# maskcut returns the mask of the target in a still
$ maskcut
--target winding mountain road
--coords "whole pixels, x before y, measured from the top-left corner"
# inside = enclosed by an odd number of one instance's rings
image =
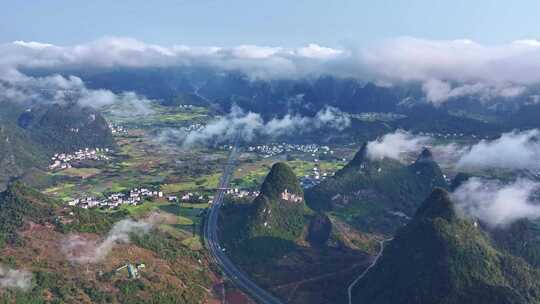
[[[357,283],[368,273],[371,268],[375,266],[377,262],[382,255],[384,250],[384,243],[392,240],[394,238],[390,238],[388,239],[384,239],[380,241],[379,240],[380,247],[379,251],[375,257],[372,263],[354,280],[348,287],[348,294],[349,304],[352,304],[352,290]]]
[[[260,304],[283,304],[280,300],[268,292],[258,286],[243,272],[234,265],[224,252],[225,249],[220,246],[219,243],[217,230],[219,214],[219,210],[223,203],[223,199],[225,195],[226,188],[228,188],[231,178],[233,174],[237,156],[239,149],[236,143],[232,149],[223,172],[220,182],[211,207],[209,211],[204,230],[204,237],[207,248],[214,261],[222,270],[229,279],[237,286],[248,294]]]

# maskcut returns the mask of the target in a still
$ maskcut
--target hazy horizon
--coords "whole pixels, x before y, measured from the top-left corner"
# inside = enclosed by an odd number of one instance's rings
[[[331,47],[360,46],[370,45],[378,41],[403,36],[440,40],[468,39],[490,45],[508,43],[515,40],[540,38],[535,11],[540,11],[540,2],[529,0],[509,3],[503,6],[495,1],[482,0],[473,2],[463,0],[448,2],[420,0],[406,1],[379,1],[372,3],[345,0],[328,2],[320,0],[310,1],[224,1],[220,0],[147,2],[141,1],[105,1],[101,0],[84,3],[63,0],[57,1],[31,1],[10,2],[0,11],[0,42],[11,42],[16,40],[35,41],[64,45],[78,44],[108,36],[131,37],[149,43],[167,45],[174,44],[232,46],[244,44],[253,44],[265,46],[297,47],[311,43],[315,43]]]

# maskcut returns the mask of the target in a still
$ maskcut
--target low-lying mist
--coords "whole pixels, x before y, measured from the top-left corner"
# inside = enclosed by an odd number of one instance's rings
[[[165,129],[156,137],[163,142],[175,142],[186,148],[197,146],[210,146],[220,144],[233,142],[237,138],[244,142],[251,142],[261,137],[275,138],[281,136],[299,135],[316,130],[326,128],[334,130],[341,131],[349,127],[351,122],[349,116],[345,113],[333,107],[327,107],[319,111],[314,117],[310,117],[290,114],[286,115],[281,118],[274,118],[265,122],[260,114],[252,112],[246,112],[238,106],[233,106],[228,114],[211,121],[201,128],[197,130],[187,131],[175,129]]]
[[[168,220],[168,217],[159,213],[154,213],[147,217],[138,221],[127,219],[122,220],[114,224],[114,225],[103,240],[90,240],[85,236],[77,234],[71,234],[62,241],[62,251],[66,256],[69,261],[81,264],[91,264],[100,262],[104,260],[117,243],[130,243],[130,234],[136,234],[140,235],[148,233],[154,225]]]

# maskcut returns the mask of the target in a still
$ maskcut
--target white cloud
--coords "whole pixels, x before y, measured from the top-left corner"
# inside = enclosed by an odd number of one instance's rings
[[[115,224],[104,240],[100,242],[88,240],[84,236],[73,234],[68,237],[64,240],[62,248],[63,251],[70,261],[82,264],[95,263],[102,261],[117,243],[129,243],[129,234],[134,233],[141,234],[146,233],[151,229],[152,225],[145,222],[137,222],[130,220],[123,220]]]
[[[205,47],[178,45],[167,47],[145,43],[131,38],[107,37],[102,39],[83,44],[72,46],[57,46],[43,43],[18,41],[11,43],[0,45],[0,69],[26,67],[46,67],[50,68],[69,67],[108,67],[119,66],[132,67],[155,66],[184,66],[203,65],[226,70],[240,70],[246,72],[252,78],[267,78],[300,77],[312,73],[322,72],[319,68],[321,64],[328,60],[336,59],[342,55],[343,51],[311,44],[306,47],[295,49],[249,45],[244,45],[228,48],[211,46]]]
[[[55,75],[40,77],[30,77],[11,69],[10,73],[0,74],[0,101],[4,100],[19,103],[64,103],[74,101],[81,105],[96,108],[102,108],[114,105],[114,112],[119,115],[145,115],[153,112],[150,106],[151,101],[144,97],[131,92],[124,92],[117,95],[111,91],[103,89],[94,90],[87,88],[82,80],[75,76],[70,76],[66,77],[59,75]]]
[[[17,41],[0,45],[0,72],[21,67],[112,67],[116,66],[135,67],[162,66],[206,66],[226,71],[237,70],[244,72],[251,78],[297,78],[327,74],[338,76],[349,76],[386,84],[415,82],[422,84],[428,101],[439,104],[460,96],[475,95],[483,101],[495,97],[511,98],[523,94],[527,87],[540,83],[540,42],[533,40],[524,40],[498,45],[484,45],[468,40],[430,40],[407,37],[392,39],[365,48],[329,48],[312,43],[304,47],[294,48],[248,45],[242,45],[234,47],[174,45],[164,46],[150,44],[130,38],[107,37],[92,42],[71,46],[58,46],[45,43]]]
[[[477,170],[496,169],[519,170],[535,170],[540,168],[540,130],[536,129],[522,131],[514,131],[502,134],[499,138],[491,140],[481,140],[475,144],[469,145],[454,143],[439,144],[431,136],[417,135],[401,130],[390,133],[368,143],[368,157],[375,160],[387,158],[404,161],[408,155],[420,152],[423,147],[429,147],[434,155],[435,160],[445,167],[452,167],[458,170]]]
[[[493,98],[498,97],[503,97],[510,98],[518,96],[522,94],[526,91],[526,87],[515,85],[504,85],[490,86],[482,83],[466,84],[452,87],[451,83],[435,79],[431,79],[423,83],[422,88],[426,96],[427,100],[438,106],[452,98],[475,95],[482,101],[488,101]]]
[[[428,100],[436,104],[440,104],[442,102],[446,101],[449,97],[451,90],[451,86],[449,83],[435,79],[430,79],[423,84],[422,88]]]
[[[540,76],[536,69],[540,63],[531,59],[540,58],[540,45],[536,44],[513,43],[493,46],[486,46],[470,41],[456,40],[452,41],[442,40],[429,40],[405,37],[397,39],[389,40],[374,47],[365,49],[361,51],[362,60],[372,67],[377,67],[378,75],[389,79],[407,81],[413,80],[422,82],[432,79],[464,83],[487,83],[496,84],[517,83],[526,84],[539,83]]]
[[[298,115],[287,114],[281,118],[274,118],[265,122],[259,113],[247,112],[236,106],[232,106],[231,112],[210,122],[201,129],[188,132],[180,130],[164,130],[158,137],[159,140],[180,142],[183,146],[188,147],[200,145],[210,145],[233,141],[237,137],[247,142],[251,142],[260,136],[277,137],[285,135],[300,134],[309,131],[325,128],[330,128],[338,130],[343,130],[350,126],[350,119],[348,115],[335,108],[327,107],[321,110],[313,117],[306,117]]]
[[[408,82],[412,81],[423,83],[424,89],[429,100],[437,104],[444,102],[450,98],[467,95],[478,95],[482,98],[500,97],[512,97],[523,93],[525,87],[540,83],[540,44],[536,41],[519,41],[507,44],[490,46],[477,43],[467,40],[430,40],[405,37],[386,41],[376,46],[360,50],[358,56],[360,64],[372,72],[372,77],[393,82]]]
[[[15,288],[23,290],[27,290],[30,289],[31,285],[32,274],[28,271],[24,270],[19,270],[7,267],[4,265],[0,264],[0,287],[5,288]]]
[[[333,59],[345,53],[345,51],[326,47],[319,46],[318,44],[314,44],[312,43],[305,47],[300,48],[295,51],[299,56],[308,58],[325,59]]]
[[[321,128],[325,126],[332,128],[336,130],[341,131],[345,129],[350,126],[351,121],[349,116],[342,112],[338,109],[330,106],[328,106],[317,112],[317,113],[313,122],[316,128]]]
[[[116,223],[108,233],[105,239],[101,241],[96,241],[90,240],[83,236],[76,234],[72,234],[62,241],[62,251],[70,261],[82,264],[95,263],[103,261],[117,243],[130,243],[129,235],[133,233],[141,235],[149,232],[155,224],[170,220],[167,216],[158,213],[154,213],[149,216],[139,221],[135,221],[130,219],[125,219]]]
[[[282,49],[278,47],[261,47],[254,45],[242,45],[231,49],[231,53],[234,57],[238,58],[255,59],[266,59],[271,57],[279,53]]]
[[[456,166],[461,169],[483,169],[490,168],[513,169],[534,169],[540,167],[540,130],[535,129],[521,132],[516,131],[502,134],[500,138],[493,140],[482,140],[473,146],[465,153],[459,159]]]
[[[540,218],[540,203],[531,197],[540,189],[540,184],[529,180],[521,179],[509,184],[503,184],[497,181],[476,178],[472,178],[457,188],[451,195],[459,210],[465,214],[479,219],[491,226],[506,226],[519,219],[535,219]]]
[[[422,147],[429,144],[431,140],[431,138],[427,136],[418,136],[402,130],[398,130],[393,133],[389,133],[373,141],[367,143],[367,155],[370,159],[377,160],[387,158],[402,161],[407,154],[420,151]]]

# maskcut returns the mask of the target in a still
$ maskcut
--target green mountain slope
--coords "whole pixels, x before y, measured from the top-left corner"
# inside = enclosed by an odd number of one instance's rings
[[[116,244],[103,258],[91,263],[80,264],[70,259],[64,250],[74,237],[90,252],[98,249],[108,234],[117,224],[125,228],[121,221],[127,214],[123,212],[110,213],[74,208],[69,221],[64,221],[67,217],[67,211],[54,201],[19,182],[15,182],[10,184],[5,192],[0,193],[0,267],[7,267],[26,272],[31,278],[31,283],[28,289],[12,288],[7,284],[0,289],[0,303],[202,303],[212,302],[213,295],[207,292],[214,284],[215,277],[205,251],[193,250],[183,241],[188,238],[170,225],[168,229],[155,226],[149,234],[129,234],[130,243]],[[134,262],[143,263],[147,266],[139,272],[140,276],[136,279],[130,278],[127,271],[117,271],[118,267]],[[2,274],[3,283],[8,279],[4,270]]]
[[[225,206],[222,215],[228,224],[222,226],[222,237],[228,245],[233,256],[241,260],[253,259],[258,261],[280,257],[287,252],[294,251],[298,244],[305,242],[306,235],[308,230],[309,223],[313,216],[313,212],[306,206],[301,188],[297,178],[291,168],[283,163],[276,163],[272,167],[261,187],[260,194],[249,204]]]
[[[30,220],[36,222],[41,222],[50,218],[53,214],[53,210],[54,202],[47,197],[35,190],[26,186],[20,182],[13,182],[4,192],[0,193],[0,248],[6,241],[14,241],[16,237],[15,231],[23,225],[25,220]]]
[[[310,212],[305,204],[302,190],[294,173],[290,167],[283,163],[275,163],[267,176],[261,187],[260,195],[254,200],[250,208],[248,217],[245,228],[245,247],[254,252],[264,252],[270,255],[278,255],[285,251],[289,250],[294,243],[301,239],[304,230],[309,220]]]
[[[105,119],[96,110],[86,107],[81,107],[75,104],[63,105],[54,104],[54,105],[39,106],[23,113],[18,118],[18,126],[28,131],[33,141],[47,151],[56,152],[65,151],[67,152],[87,147],[110,147],[114,145],[114,140]]]
[[[377,160],[370,160],[367,156],[367,147],[365,143],[352,160],[341,170],[336,175],[317,186],[306,191],[306,200],[310,208],[319,211],[329,211],[339,218],[359,229],[367,232],[392,233],[412,216],[420,204],[430,193],[434,187],[441,187],[446,188],[447,184],[438,165],[433,159],[430,151],[426,149],[421,153],[416,161],[408,165],[389,159]]]
[[[97,111],[87,108],[82,108],[76,105],[43,105],[28,109],[23,108],[19,105],[9,102],[0,102],[1,109],[0,114],[0,186],[5,184],[10,178],[19,176],[32,168],[45,168],[52,154],[60,152],[68,152],[87,147],[114,147],[114,140],[105,120]]]
[[[24,171],[33,166],[38,165],[46,165],[48,157],[45,153],[40,153],[39,146],[34,144],[28,132],[18,126],[17,122],[17,118],[20,114],[22,109],[12,103],[0,103],[1,110],[0,113],[0,185],[4,184],[8,181],[10,177],[21,175]]]
[[[524,259],[530,264],[535,267],[540,267],[540,224],[537,220],[521,219],[506,227],[490,229],[489,233],[493,241],[497,248]]]
[[[445,190],[437,188],[418,210],[412,221],[406,226],[398,231],[393,241],[389,243],[378,262],[365,277],[360,280],[353,292],[353,303],[491,303],[539,303],[540,299],[540,272],[532,267],[523,260],[500,251],[493,247],[487,236],[478,225],[471,221],[458,218],[454,206]]]

